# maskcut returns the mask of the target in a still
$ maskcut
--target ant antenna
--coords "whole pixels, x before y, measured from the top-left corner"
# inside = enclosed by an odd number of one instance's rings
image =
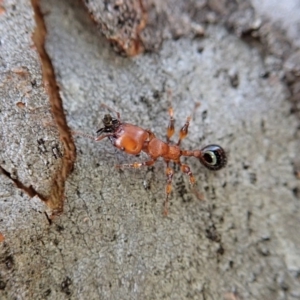
[[[81,132],[79,131],[71,131],[71,133],[73,136],[77,135],[85,137],[90,139],[95,140],[95,137]]]

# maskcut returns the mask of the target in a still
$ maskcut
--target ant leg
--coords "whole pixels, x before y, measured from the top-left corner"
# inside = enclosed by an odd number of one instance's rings
[[[174,173],[174,171],[173,169],[169,167],[169,163],[167,162],[166,174],[167,178],[166,194],[166,198],[164,204],[164,209],[163,213],[165,217],[166,216],[168,215],[168,210],[169,196],[171,192],[172,188],[172,181]]]
[[[103,103],[102,102],[101,107],[104,107],[113,112],[116,113],[118,119],[120,122],[120,113],[115,110],[107,105]]]
[[[188,132],[189,125],[192,118],[191,116],[189,116],[186,121],[184,125],[181,129],[179,135],[179,139],[177,143],[178,147],[180,145],[182,140],[187,136]],[[197,109],[201,104],[200,102],[196,102],[195,104],[194,113],[193,111],[193,115],[194,117],[195,112]]]
[[[175,130],[174,128],[175,120],[173,117],[173,109],[171,106],[168,111],[170,118],[169,120],[169,124],[167,130],[167,142],[169,145],[170,139],[173,135]]]
[[[140,163],[136,162],[131,164],[128,164],[116,165],[116,168],[139,168],[143,166],[150,166],[154,164],[155,162],[155,160],[149,160],[151,161],[139,162]]]
[[[188,132],[188,128],[191,120],[191,116],[189,116],[186,121],[184,125],[181,129],[179,135],[179,139],[177,143],[177,146],[179,146],[182,140],[183,139],[187,136]]]
[[[175,130],[174,127],[175,121],[173,117],[172,99],[172,92],[169,88],[167,91],[168,100],[170,107],[168,111],[169,117],[169,122],[167,130],[167,144],[171,143],[170,142],[170,139],[173,135]]]
[[[193,185],[195,183],[195,179],[191,171],[189,166],[188,165],[179,163],[181,170],[181,171],[189,176],[189,180],[191,185]]]

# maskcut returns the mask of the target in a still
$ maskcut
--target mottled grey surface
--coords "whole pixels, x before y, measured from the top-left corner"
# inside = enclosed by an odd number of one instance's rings
[[[186,177],[176,171],[168,218],[162,216],[165,183],[163,163],[158,163],[154,169],[117,171],[113,165],[144,159],[146,157],[132,158],[116,151],[108,141],[96,143],[82,137],[76,138],[77,158],[74,172],[67,183],[65,213],[49,227],[36,201],[29,202],[5,180],[1,185],[0,232],[5,233],[6,241],[0,245],[0,282],[7,284],[0,294],[3,299],[148,299],[224,299],[226,294],[235,292],[239,299],[300,299],[299,273],[300,269],[299,251],[300,239],[297,229],[299,222],[299,183],[293,173],[293,163],[297,156],[300,142],[296,140],[298,121],[290,112],[288,93],[278,77],[263,78],[264,66],[257,50],[248,46],[218,26],[209,26],[205,39],[183,39],[165,42],[161,52],[130,59],[121,58],[112,51],[104,39],[100,39],[79,2],[50,0],[42,2],[48,29],[47,49],[53,62],[70,127],[93,135],[105,113],[99,104],[104,102],[121,112],[122,119],[152,130],[163,139],[168,121],[167,110],[169,106],[165,89],[170,88],[173,93],[172,103],[177,121],[176,128],[180,128],[189,114],[194,113],[189,135],[183,142],[184,148],[193,149],[213,142],[224,146],[229,154],[228,167],[217,173],[209,172],[193,159],[188,159],[197,180],[195,191],[190,187]],[[194,111],[194,106],[199,100],[202,106]],[[197,194],[203,194],[205,201],[198,199]],[[239,84],[233,87],[233,80]]]

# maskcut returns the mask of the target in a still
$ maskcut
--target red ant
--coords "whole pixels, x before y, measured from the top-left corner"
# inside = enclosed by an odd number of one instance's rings
[[[162,157],[165,161],[167,165],[166,172],[167,179],[166,194],[166,199],[164,203],[164,215],[168,215],[168,202],[171,191],[171,184],[174,173],[173,169],[169,167],[169,162],[172,161],[180,166],[182,172],[189,176],[189,180],[192,185],[195,183],[195,179],[191,171],[189,166],[180,162],[180,158],[183,156],[187,157],[192,156],[198,158],[207,169],[215,171],[219,170],[225,166],[227,161],[226,153],[220,145],[212,144],[207,146],[199,150],[182,150],[180,147],[181,142],[187,135],[191,117],[188,117],[184,125],[179,132],[179,141],[175,144],[170,144],[170,139],[173,135],[175,130],[174,127],[173,108],[168,109],[170,118],[167,130],[167,141],[165,142],[156,137],[154,133],[149,130],[140,127],[129,123],[123,123],[120,117],[120,113],[115,111],[107,106],[103,104],[107,109],[115,112],[118,118],[113,118],[110,114],[106,114],[102,120],[104,127],[97,130],[97,137],[95,138],[85,135],[97,141],[100,141],[105,138],[109,139],[113,146],[129,154],[138,155],[143,151],[149,156],[150,160],[142,162],[136,162],[132,164],[124,164],[116,167],[125,167],[138,168],[142,166],[152,166],[158,158]]]

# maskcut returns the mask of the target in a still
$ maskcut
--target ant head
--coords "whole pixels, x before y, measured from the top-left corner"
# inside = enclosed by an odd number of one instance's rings
[[[214,144],[206,146],[202,149],[201,150],[201,156],[199,157],[200,161],[204,166],[210,170],[216,171],[219,170],[225,166],[227,162],[227,157],[225,152],[223,148],[218,145]]]
[[[106,114],[102,120],[104,127],[96,131],[98,135],[104,132],[114,132],[118,128],[120,124],[120,120],[112,117],[110,114]]]
[[[119,120],[112,118],[113,117],[109,114],[106,114],[103,119],[102,121],[104,125],[106,128],[113,127],[113,125]]]

